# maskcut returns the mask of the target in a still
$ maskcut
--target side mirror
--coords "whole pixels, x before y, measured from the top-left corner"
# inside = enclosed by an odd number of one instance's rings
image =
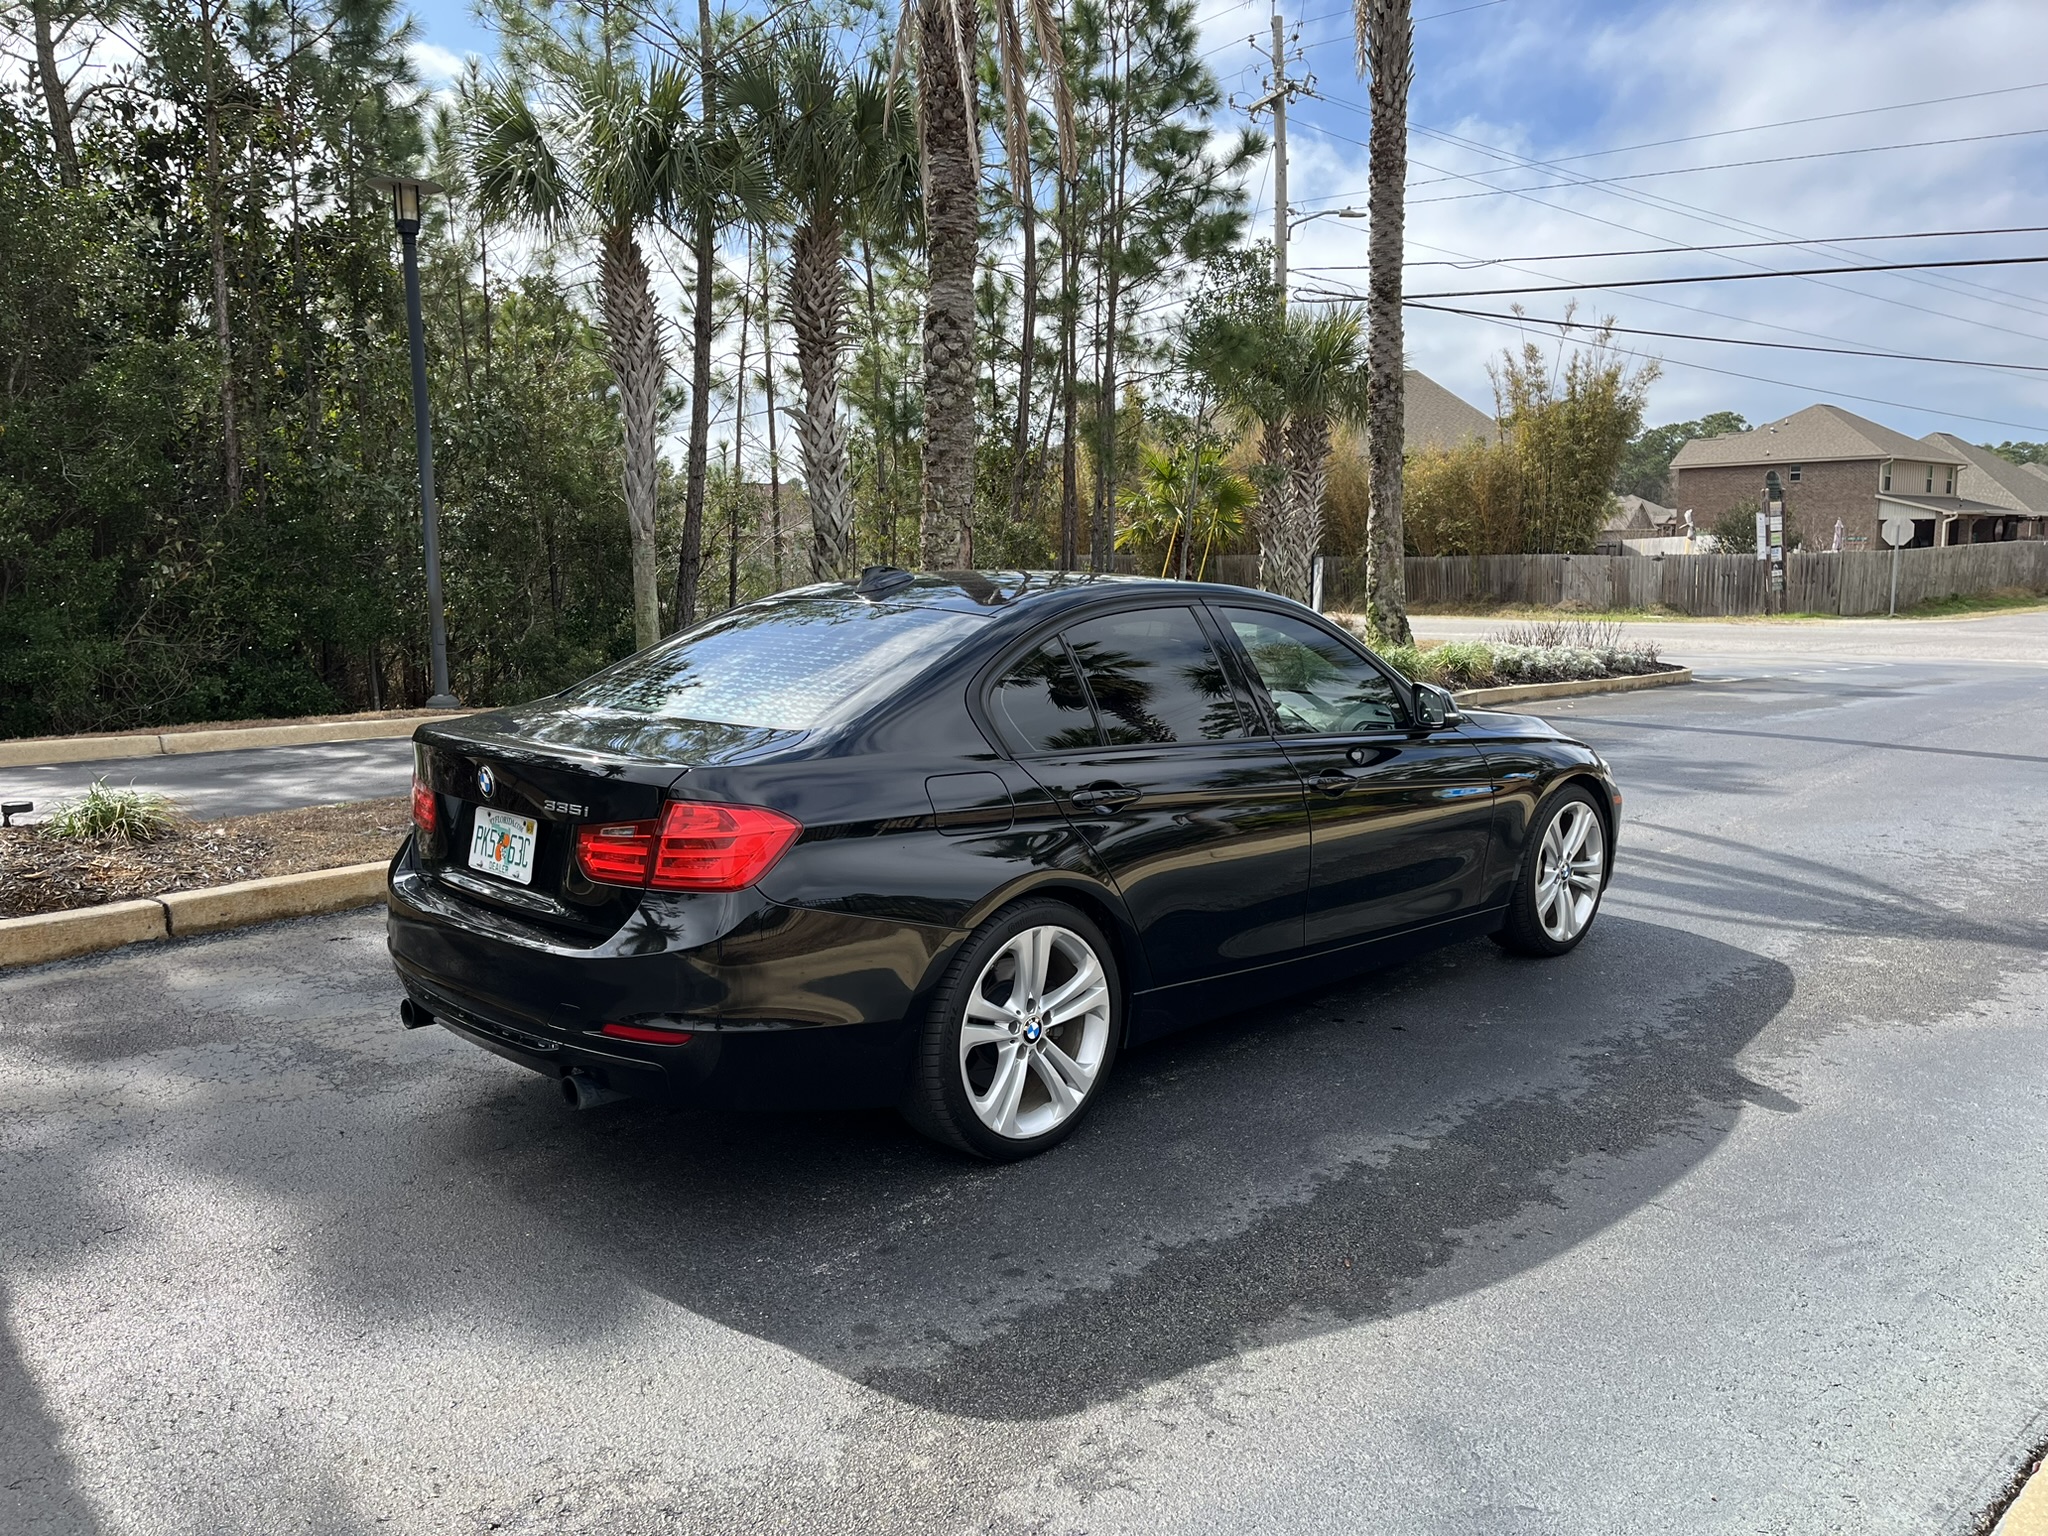
[[[1450,692],[1438,686],[1426,683],[1416,683],[1413,689],[1419,727],[1426,730],[1440,729],[1462,721],[1463,716]]]

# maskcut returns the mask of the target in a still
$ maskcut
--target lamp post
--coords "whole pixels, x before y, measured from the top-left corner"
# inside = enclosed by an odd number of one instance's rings
[[[393,176],[368,178],[368,184],[391,193],[396,227],[401,240],[411,364],[413,400],[423,526],[424,555],[430,637],[430,669],[433,692],[426,704],[437,709],[460,707],[449,685],[432,453],[417,246],[421,222],[421,196],[444,190],[431,180]]]

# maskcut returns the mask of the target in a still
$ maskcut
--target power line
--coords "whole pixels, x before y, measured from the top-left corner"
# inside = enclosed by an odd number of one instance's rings
[[[1828,244],[1844,244],[1989,236],[2028,233],[2048,233],[2048,226],[2021,226],[1974,229],[1908,232],[1731,243],[1645,247],[1605,251],[1552,253],[1459,261],[1405,261],[1404,267],[1441,266],[1467,270],[1519,262],[1602,259],[1627,256],[1701,253]],[[1301,267],[1306,271],[1366,270],[1366,263]]]
[[[1404,300],[1409,307],[1475,318],[1553,326],[1562,332],[1581,330],[1703,342],[1757,348],[2038,373],[2048,373],[2048,366],[1901,353],[1890,351],[1777,342],[1640,328],[1607,323],[1503,314]],[[1346,298],[1351,295],[1331,295]]]
[[[2017,422],[1931,408],[1922,402],[1908,403],[1868,396],[1731,370],[1683,359],[1654,359],[1681,367],[1812,394],[1918,412],[1946,419],[1962,420],[2007,427],[2026,432],[2048,434],[2048,425]],[[1521,327],[1525,322],[1503,320],[1497,317],[1481,316],[1491,323]],[[1640,352],[1631,352],[1639,359],[1647,361]]]
[[[1766,278],[1828,276],[1849,274],[1973,267],[2048,264],[2048,256],[2022,256],[1921,262],[1888,263],[1840,267],[1778,270],[1614,280],[1501,289],[1453,291],[1415,295],[1417,299],[1508,296],[1524,294],[1634,288],[1650,286],[1748,281]]]
[[[1881,145],[1865,146],[1646,171],[1539,184],[1524,188],[1492,188],[1475,192],[1447,194],[1408,200],[1408,206],[1465,200],[1523,191],[1540,191],[1560,188],[1597,186],[1671,176],[1932,147],[1957,145],[2048,134],[2048,127]],[[1455,173],[1413,185],[1431,185],[1442,181],[1466,178]]]
[[[1652,193],[1641,193],[1604,188],[1610,195],[1640,204],[1655,211],[1675,211],[1738,232],[1747,232],[1742,226],[1777,234],[1785,232],[1744,220],[1733,222],[1711,211]],[[1816,278],[1804,278],[1822,287],[1863,300],[1879,302],[1960,323],[1975,325],[2009,335],[2024,337],[2031,340],[2048,340],[2046,336],[1922,306],[1887,295],[1865,293]],[[1521,189],[1503,189],[1507,194],[1550,211],[1560,212],[1632,234],[1655,238],[1646,231],[1566,205],[1555,204]],[[1985,292],[2004,295],[1998,299],[1977,301],[1995,303],[2001,307],[2018,309],[2029,314],[2041,313],[2032,301],[2006,291],[1968,282],[1962,279],[1951,279],[1971,287],[1983,288]],[[1416,130],[1461,147],[1472,147],[1504,159],[1521,160],[1508,152],[1416,125]],[[1305,122],[1301,125],[1312,132],[1364,147],[1364,143],[1314,123]],[[1729,259],[1765,272],[1771,270],[1738,255]],[[1327,97],[1317,96],[1322,100],[1360,112],[1365,109]],[[1442,170],[1410,155],[1408,163],[1432,170]],[[1935,279],[1909,276],[1905,280],[1938,286]],[[1447,172],[1452,175],[1477,182],[1479,176],[1468,173]],[[1824,242],[1793,239],[1792,244],[1822,246]],[[1688,249],[1672,240],[1668,248],[1675,250]],[[1829,268],[1829,272],[1849,269]],[[1972,295],[1957,294],[1968,299]]]
[[[1742,134],[1953,103],[2048,88],[2048,80],[2021,85],[1765,123],[1576,153],[1542,160],[1511,156],[1527,168],[1556,168],[1575,161]],[[1350,102],[1320,96],[1332,105],[1365,114],[1368,110]],[[1360,191],[1335,195],[1331,200],[1360,195]]]

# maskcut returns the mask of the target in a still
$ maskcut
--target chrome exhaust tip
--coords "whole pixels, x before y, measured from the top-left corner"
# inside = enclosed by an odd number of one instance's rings
[[[589,1110],[624,1099],[629,1096],[600,1085],[595,1079],[583,1072],[570,1072],[559,1079],[559,1086],[565,1105],[574,1110]]]

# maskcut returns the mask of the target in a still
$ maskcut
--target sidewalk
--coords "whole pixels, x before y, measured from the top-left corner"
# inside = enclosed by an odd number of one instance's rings
[[[1780,659],[1788,661],[1867,660],[1983,662],[2048,666],[2048,612],[2028,612],[1955,619],[1852,619],[1784,621],[1643,620],[1619,625],[1623,642],[1653,641],[1669,659],[1685,663],[1694,657]],[[1537,621],[1509,618],[1482,618],[1422,614],[1410,616],[1417,638],[1428,640],[1481,640],[1508,628]]]

